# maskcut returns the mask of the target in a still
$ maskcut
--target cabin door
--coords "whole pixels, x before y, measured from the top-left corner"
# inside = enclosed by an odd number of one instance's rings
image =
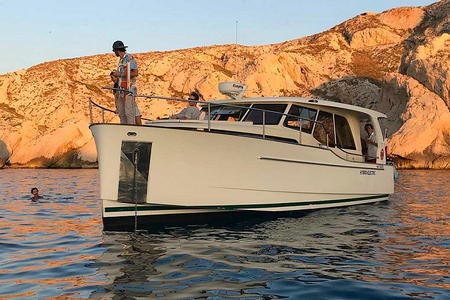
[[[147,199],[147,191],[151,150],[152,143],[145,142],[123,141],[121,147],[120,168],[120,172],[118,194],[118,202],[137,203],[145,203]]]

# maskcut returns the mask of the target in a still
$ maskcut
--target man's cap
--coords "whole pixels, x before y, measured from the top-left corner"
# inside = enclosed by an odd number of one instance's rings
[[[129,46],[125,46],[123,42],[119,40],[117,41],[115,41],[112,46],[113,50],[115,50],[124,49],[128,47]]]
[[[195,98],[192,100],[199,100],[199,98],[200,98],[198,93],[194,91],[190,94],[190,98],[191,97]]]

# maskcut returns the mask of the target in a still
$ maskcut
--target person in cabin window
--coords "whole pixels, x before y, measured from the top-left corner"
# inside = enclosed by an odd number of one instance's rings
[[[133,124],[142,125],[141,114],[135,102],[135,96],[137,92],[136,85],[136,79],[138,75],[138,67],[134,57],[130,54],[126,53],[126,47],[122,41],[115,41],[112,46],[114,54],[119,58],[119,60],[117,69],[113,71],[113,75],[118,78],[118,87],[128,91],[119,91],[117,97],[118,113],[122,124]]]
[[[372,124],[366,124],[364,128],[367,134],[366,142],[367,148],[366,162],[368,162],[375,163],[377,158],[377,150],[378,148],[376,136],[373,128]]]
[[[200,115],[200,110],[195,106],[197,106],[197,102],[188,102],[188,106],[181,111],[177,114],[172,115],[170,118],[173,119],[181,119],[194,120],[198,120]],[[194,100],[198,101],[200,97],[198,93],[196,92],[192,92],[189,97],[188,100]]]

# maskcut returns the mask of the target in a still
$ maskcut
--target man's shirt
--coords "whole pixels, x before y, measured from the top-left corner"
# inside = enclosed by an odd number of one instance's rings
[[[377,158],[377,152],[378,148],[377,145],[374,145],[370,143],[367,143],[367,149],[368,147],[367,154],[367,155],[369,159],[373,159]],[[374,143],[378,142],[377,141],[375,133],[372,133],[368,138],[368,140]]]
[[[138,70],[138,67],[136,62],[134,58],[131,54],[126,53],[119,61],[118,66],[118,68],[117,68],[119,72],[125,72],[127,64],[128,66],[128,63],[130,67],[130,71],[134,70]],[[131,79],[130,86],[130,90],[136,93],[136,76],[132,76]],[[127,79],[127,73],[126,73],[119,78],[119,86],[121,86],[121,82],[126,81]]]
[[[178,119],[186,119],[195,120],[199,118],[200,114],[200,113],[199,109],[193,106],[189,106],[185,108],[181,111],[181,112],[175,115]]]

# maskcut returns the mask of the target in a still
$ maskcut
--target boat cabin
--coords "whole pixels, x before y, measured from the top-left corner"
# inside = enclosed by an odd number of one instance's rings
[[[136,97],[173,101],[196,102],[202,111],[199,120],[188,120],[170,119],[152,120],[141,118],[148,121],[144,126],[168,127],[173,129],[196,130],[225,134],[244,136],[250,138],[259,138],[311,147],[326,148],[342,159],[352,162],[366,162],[370,159],[378,164],[386,164],[385,140],[380,126],[379,119],[387,117],[383,113],[352,105],[319,99],[292,97],[275,97],[241,98],[247,86],[236,82],[221,82],[218,87],[221,93],[230,97],[231,99],[208,101],[189,100],[156,96],[136,95]],[[373,147],[366,144],[367,135],[364,129],[365,124],[372,124],[376,143],[376,156]],[[104,122],[104,111],[114,112],[90,101],[90,112],[92,124],[92,105],[102,109],[102,118]],[[372,151],[372,157],[367,156],[369,146]]]
[[[148,126],[179,127],[197,129],[230,134],[261,138],[315,147],[328,148],[340,157],[348,161],[363,162],[367,159],[366,152],[364,125],[368,123],[372,124],[377,140],[378,147],[377,156],[377,163],[385,163],[384,146],[384,140],[378,119],[387,117],[385,115],[375,111],[351,105],[319,99],[288,97],[264,97],[260,98],[250,98],[219,100],[207,102],[199,102],[204,116],[204,120],[162,120],[147,122]]]

